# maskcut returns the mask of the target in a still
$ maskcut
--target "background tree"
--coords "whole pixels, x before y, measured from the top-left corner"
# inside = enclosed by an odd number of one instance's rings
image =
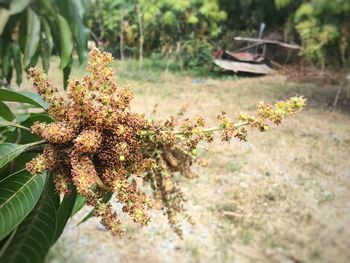
[[[186,57],[198,57],[201,53],[194,51],[188,54],[191,49],[195,50],[197,46],[211,46],[232,49],[238,47],[233,37],[240,35],[256,37],[261,23],[266,23],[265,37],[269,35],[284,41],[300,43],[303,48],[301,53],[305,58],[322,67],[327,63],[334,65],[346,65],[349,61],[349,8],[350,0],[328,1],[318,0],[314,1],[306,0],[246,0],[144,0],[115,1],[109,0],[88,0],[88,19],[93,31],[103,42],[105,47],[119,57],[127,56],[137,58],[142,52],[146,56],[159,52],[163,54],[163,58],[175,57],[175,61],[179,56],[183,62]],[[213,48],[201,49],[210,54]],[[139,36],[142,31],[144,36]]]
[[[178,42],[183,42],[189,39],[214,39],[219,36],[221,29],[220,23],[226,19],[227,13],[220,9],[218,1],[206,0],[193,0],[189,1],[179,0],[149,0],[151,1],[138,0],[124,2],[124,10],[127,10],[122,18],[120,14],[121,2],[108,0],[99,0],[101,1],[90,0],[88,7],[88,17],[89,24],[98,37],[102,39],[109,50],[114,51],[119,49],[120,38],[124,37],[126,46],[128,47],[129,55],[136,57],[140,55],[140,32],[143,31],[144,38],[143,45],[143,49],[148,56],[152,52],[164,49],[174,48]],[[121,24],[124,24],[123,36],[119,35]],[[99,8],[93,8],[98,3]],[[144,29],[140,31],[140,25]],[[120,22],[124,19],[124,23]]]

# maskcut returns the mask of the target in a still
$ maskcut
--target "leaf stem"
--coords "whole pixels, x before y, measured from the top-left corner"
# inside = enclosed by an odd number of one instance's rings
[[[31,132],[30,128],[23,126],[17,123],[9,122],[5,122],[6,125],[18,128]]]
[[[32,143],[26,144],[29,146],[34,146],[42,144],[47,143],[46,140],[39,140],[41,141],[37,141]]]

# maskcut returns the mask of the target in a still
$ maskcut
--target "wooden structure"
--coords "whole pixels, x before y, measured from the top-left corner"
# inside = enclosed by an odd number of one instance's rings
[[[278,41],[259,38],[235,37],[235,41],[243,41],[247,42],[247,46],[232,52],[226,50],[222,52],[220,56],[216,56],[214,63],[218,66],[226,70],[232,71],[236,73],[240,72],[244,72],[256,74],[273,74],[274,70],[270,66],[270,60],[267,54],[269,50],[276,46],[288,49],[295,50],[299,50],[301,46]]]
[[[233,73],[244,72],[258,74],[268,75],[274,73],[273,69],[268,66],[264,64],[257,64],[244,62],[240,62],[227,60],[215,59],[214,62],[216,65],[226,70],[229,70],[235,72]]]

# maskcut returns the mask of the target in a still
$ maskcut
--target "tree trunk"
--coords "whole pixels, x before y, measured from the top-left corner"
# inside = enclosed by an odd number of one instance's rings
[[[143,54],[143,45],[144,41],[143,28],[142,17],[142,13],[140,7],[140,5],[137,5],[137,12],[138,16],[139,30],[140,37],[139,44],[140,44],[139,49],[139,64],[140,68],[142,68]]]
[[[124,32],[123,28],[124,24],[124,10],[125,9],[121,8],[121,13],[120,30],[120,59],[123,60],[124,60]]]

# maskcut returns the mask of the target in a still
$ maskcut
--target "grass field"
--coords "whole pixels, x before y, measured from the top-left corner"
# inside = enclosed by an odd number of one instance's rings
[[[83,210],[69,225],[62,237],[50,253],[47,262],[91,262],[278,262],[350,262],[350,160],[350,115],[344,111],[331,110],[328,106],[335,95],[335,89],[331,87],[321,87],[310,84],[290,83],[282,75],[254,78],[241,78],[227,77],[223,79],[199,78],[148,69],[138,70],[137,65],[116,63],[119,86],[129,83],[135,92],[133,110],[150,114],[157,103],[157,118],[164,118],[177,112],[182,105],[187,107],[187,116],[205,115],[209,124],[215,123],[217,114],[223,109],[232,114],[242,111],[252,112],[259,101],[272,102],[294,95],[304,95],[308,100],[308,106],[305,112],[287,121],[277,128],[264,134],[251,130],[248,142],[232,141],[228,143],[216,142],[210,145],[204,145],[198,152],[210,161],[209,168],[194,167],[199,177],[193,180],[182,179],[181,183],[188,199],[187,208],[196,223],[194,226],[183,222],[184,239],[180,240],[170,229],[166,220],[160,212],[152,211],[152,221],[147,227],[141,228],[126,220],[129,231],[123,239],[113,237],[101,227],[97,220],[93,219],[77,227],[76,223],[84,216],[88,209]],[[51,76],[59,86],[62,76],[55,74],[54,67]],[[73,75],[81,75],[82,71],[76,70]]]

